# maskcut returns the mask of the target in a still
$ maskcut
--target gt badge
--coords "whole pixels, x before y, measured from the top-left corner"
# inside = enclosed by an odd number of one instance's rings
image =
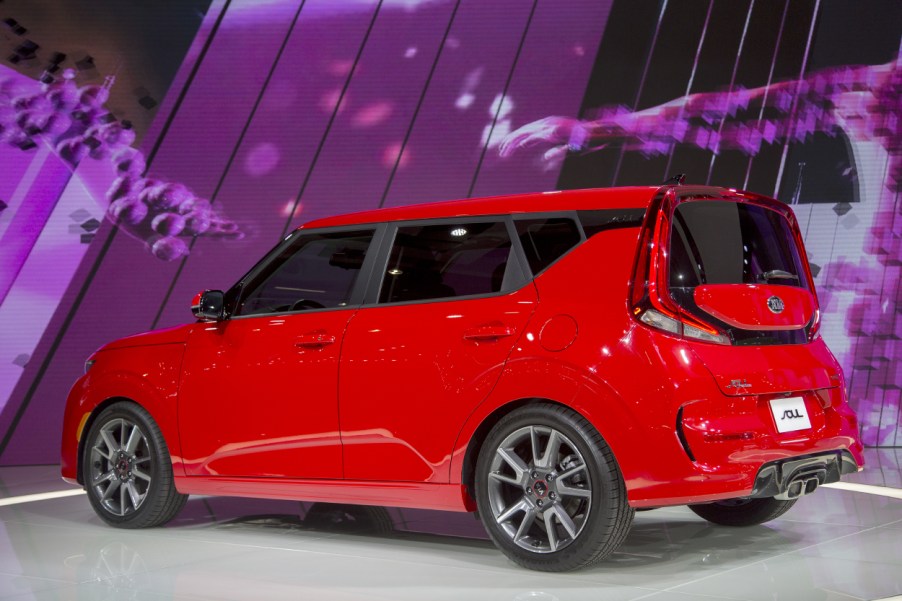
[[[730,384],[727,385],[726,388],[734,388],[737,390],[750,388],[753,386],[744,379],[731,379]]]

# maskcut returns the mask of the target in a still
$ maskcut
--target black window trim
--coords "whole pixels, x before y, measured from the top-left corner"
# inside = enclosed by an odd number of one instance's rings
[[[237,282],[228,290],[227,297],[238,289],[235,305],[245,296],[244,285],[255,277],[299,236],[307,234],[324,234],[372,230],[373,237],[346,306],[244,315],[233,315],[234,307],[228,307],[228,319],[264,318],[274,316],[315,313],[374,307],[397,306],[482,299],[506,295],[521,289],[588,240],[579,215],[586,211],[619,211],[624,209],[588,209],[513,213],[485,215],[463,215],[382,222],[369,222],[317,228],[298,228],[277,244]],[[511,242],[511,252],[505,277],[508,282],[500,291],[492,293],[384,303],[378,301],[380,291],[386,275],[392,247],[399,228],[459,223],[465,221],[469,223],[492,222],[504,222]],[[545,219],[558,218],[570,219],[576,224],[581,241],[539,272],[533,275],[516,228],[516,221]]]

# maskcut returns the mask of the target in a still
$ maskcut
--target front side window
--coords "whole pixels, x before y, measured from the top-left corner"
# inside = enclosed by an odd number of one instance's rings
[[[374,234],[372,229],[348,232],[332,233],[301,233],[246,284],[234,315],[256,315],[282,312],[341,307],[348,305],[354,285],[361,270],[366,253]]]
[[[392,248],[388,265],[379,296],[379,303],[402,302],[489,294],[501,291],[511,249],[511,240],[504,222],[450,222],[434,225],[399,227]]]

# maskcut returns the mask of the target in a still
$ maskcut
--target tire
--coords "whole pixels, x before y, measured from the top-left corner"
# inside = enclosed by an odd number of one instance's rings
[[[148,412],[132,402],[118,402],[104,409],[94,421],[85,440],[82,462],[82,477],[92,508],[102,520],[115,527],[132,529],[159,526],[173,519],[187,501],[188,496],[180,493],[175,489],[171,461],[167,446],[158,427]]]
[[[500,420],[490,432],[480,451],[476,464],[475,492],[478,509],[486,530],[497,547],[514,562],[530,569],[553,572],[570,571],[590,565],[611,555],[625,539],[635,512],[628,504],[624,482],[612,452],[599,433],[587,420],[565,407],[543,403],[517,409]]]
[[[712,523],[725,526],[742,527],[757,525],[773,520],[782,515],[794,505],[797,499],[787,500],[780,500],[773,498],[755,498],[753,499],[732,499],[708,504],[688,505],[689,509],[699,516]]]

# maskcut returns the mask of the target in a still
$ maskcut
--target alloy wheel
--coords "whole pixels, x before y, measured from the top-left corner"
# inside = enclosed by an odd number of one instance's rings
[[[152,480],[151,476],[153,466],[151,450],[146,436],[138,425],[131,421],[123,418],[115,418],[102,425],[92,443],[90,454],[89,484],[91,489],[102,507],[112,515],[124,517],[138,510],[146,499]]]
[[[574,443],[561,432],[551,427],[535,425],[519,428],[506,437],[496,449],[490,463],[486,489],[493,517],[499,526],[516,545],[533,553],[551,553],[559,551],[573,543],[579,536],[586,524],[592,503],[592,486],[585,459]]]

